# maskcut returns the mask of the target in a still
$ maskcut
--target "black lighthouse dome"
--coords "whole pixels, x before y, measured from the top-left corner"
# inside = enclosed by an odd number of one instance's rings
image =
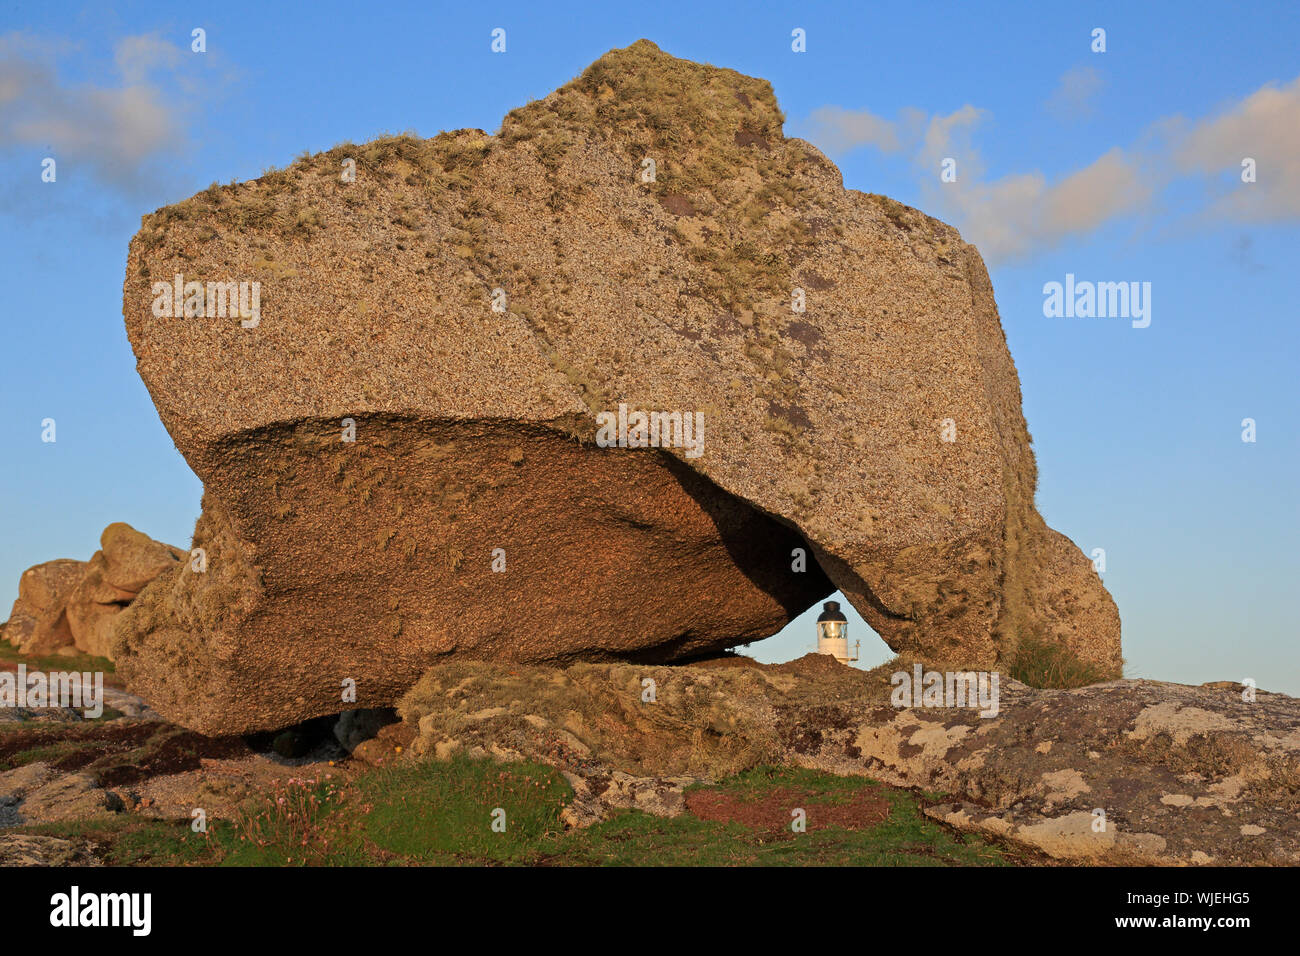
[[[843,613],[841,613],[839,601],[824,601],[823,611],[817,619],[818,623],[829,622],[846,622],[847,620]]]

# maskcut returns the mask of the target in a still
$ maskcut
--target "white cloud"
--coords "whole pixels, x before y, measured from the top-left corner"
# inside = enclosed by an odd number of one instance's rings
[[[932,198],[953,211],[967,239],[976,244],[989,261],[1019,258],[1038,249],[1052,247],[1066,238],[1089,234],[1113,219],[1132,213],[1145,206],[1151,192],[1141,179],[1136,161],[1116,147],[1091,163],[1051,184],[1041,172],[1010,175],[988,183],[973,178],[927,189]]]
[[[181,146],[183,108],[150,79],[152,73],[164,71],[169,75],[182,61],[182,50],[155,35],[131,36],[116,43],[113,56],[120,82],[107,85],[71,84],[61,80],[57,60],[68,52],[67,46],[12,32],[0,38],[0,149],[29,146],[50,150],[64,176],[68,165],[84,167],[97,182],[134,193],[148,187],[153,179],[152,160]]]
[[[176,69],[184,53],[179,47],[153,33],[126,37],[117,43],[114,49],[114,60],[119,72],[126,84],[133,85],[144,82],[148,74],[158,69]]]
[[[957,159],[962,171],[961,176],[974,177],[982,175],[983,165],[977,150],[972,145],[972,134],[976,127],[992,116],[988,111],[968,104],[945,116],[934,115],[925,124],[916,158],[923,168],[937,173],[940,165],[947,158]]]
[[[1174,145],[1174,161],[1179,169],[1228,182],[1227,188],[1216,193],[1213,211],[1244,221],[1276,222],[1300,218],[1300,76],[1286,86],[1266,85],[1218,116],[1200,122],[1184,132]],[[1256,160],[1256,183],[1241,182],[1242,160],[1247,158]]]
[[[865,146],[873,147],[887,153],[893,153],[902,148],[897,124],[865,110],[855,111],[835,106],[825,106],[814,110],[809,119],[809,138],[815,140],[828,152],[841,153]]]
[[[1048,101],[1048,108],[1062,120],[1071,120],[1088,117],[1094,113],[1093,100],[1105,85],[1105,79],[1097,69],[1091,66],[1078,66],[1066,71],[1062,76],[1058,86]]]
[[[930,115],[905,109],[896,122],[865,112],[825,106],[814,112],[808,135],[833,153],[864,146],[908,154],[916,165],[923,193],[939,214],[949,217],[990,261],[1021,257],[1069,238],[1090,234],[1115,221],[1149,212],[1159,191],[1179,176],[1201,180],[1208,214],[1248,221],[1289,221],[1300,218],[1300,81],[1300,77],[1285,86],[1265,85],[1217,116],[1194,124],[1174,117],[1149,124],[1136,151],[1113,146],[1085,165],[1053,180],[1035,169],[987,181],[982,158],[973,143],[973,134],[992,114],[969,104],[947,115]],[[1059,100],[1078,112],[1102,83],[1089,67],[1065,73]],[[939,183],[940,162],[949,156],[957,160],[957,182]],[[1248,156],[1257,162],[1257,183],[1241,183],[1241,161]]]

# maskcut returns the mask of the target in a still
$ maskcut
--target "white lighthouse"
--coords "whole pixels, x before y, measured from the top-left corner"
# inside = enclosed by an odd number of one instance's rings
[[[847,630],[847,620],[840,611],[838,601],[828,601],[824,603],[823,612],[818,617],[816,626],[818,639],[817,652],[833,656],[838,661],[845,664],[858,660],[859,641],[850,657]]]

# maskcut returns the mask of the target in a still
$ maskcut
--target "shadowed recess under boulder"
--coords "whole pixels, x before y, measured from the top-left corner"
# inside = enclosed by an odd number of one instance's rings
[[[834,588],[814,563],[806,573],[789,573],[791,553],[807,546],[794,531],[727,494],[668,455],[593,448],[545,429],[504,424],[433,423],[373,417],[356,422],[365,444],[342,444],[336,423],[303,423],[241,435],[209,480],[234,492],[218,509],[208,500],[193,543],[206,552],[207,571],[184,565],[165,586],[148,588],[132,606],[121,634],[119,673],[162,714],[182,714],[186,725],[211,734],[294,724],[302,713],[337,713],[344,679],[356,680],[359,706],[376,706],[400,696],[432,662],[446,655],[556,663],[583,659],[661,661],[695,657],[770,635]]]

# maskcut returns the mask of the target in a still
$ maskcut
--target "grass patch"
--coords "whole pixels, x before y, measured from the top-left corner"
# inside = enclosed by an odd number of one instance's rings
[[[20,663],[26,664],[29,672],[33,671],[54,672],[58,671],[101,672],[106,676],[106,683],[111,683],[107,678],[115,672],[115,665],[111,660],[77,651],[70,653],[58,654],[54,653],[35,655],[25,655],[12,645],[4,641],[0,641],[0,665],[11,665],[15,667]]]
[[[367,862],[364,855],[341,839],[342,828],[337,824],[346,822],[339,813],[347,801],[343,791],[332,780],[291,778],[273,789],[271,793],[253,800],[230,822],[222,822],[211,828],[211,845],[217,862],[224,866],[359,865]]]
[[[562,834],[560,812],[573,796],[569,785],[555,769],[532,763],[503,764],[460,757],[446,763],[428,762],[375,771],[359,780],[359,796],[366,808],[358,835],[381,852],[420,863],[531,863]],[[494,818],[503,821],[504,829],[499,832],[493,829]]]
[[[228,866],[343,865],[485,865],[534,863],[553,847],[563,830],[559,812],[572,796],[568,783],[554,769],[530,763],[504,764],[461,757],[448,762],[423,762],[373,770],[345,789],[323,779],[291,780],[246,805],[235,820],[210,826],[212,837],[207,862]],[[494,810],[504,810],[504,830],[493,830]]]
[[[800,768],[760,767],[741,773],[715,786],[692,788],[690,792],[724,793],[744,801],[758,801],[774,791],[799,793],[801,808],[808,812],[807,832],[769,833],[735,822],[706,822],[688,813],[675,818],[659,818],[637,811],[626,811],[588,829],[569,834],[553,863],[576,865],[651,866],[955,866],[1014,865],[1018,860],[1005,849],[984,839],[957,834],[923,816],[922,809],[930,796],[892,788],[865,778],[838,776]],[[888,817],[871,827],[817,826],[817,808],[845,804],[865,796],[882,798],[888,805]]]
[[[1079,659],[1063,644],[1034,635],[1022,635],[1007,665],[1007,672],[1011,677],[1032,687],[1066,689],[1082,687],[1110,680],[1113,676],[1102,666]]]
[[[38,762],[53,763],[76,754],[97,754],[101,748],[99,742],[92,740],[74,740],[38,744],[27,749],[0,755],[0,771],[15,769],[19,767]]]
[[[203,862],[211,849],[206,834],[193,832],[189,823],[136,818],[124,816],[89,822],[65,822],[22,826],[4,832],[38,835],[89,842],[98,858],[107,866],[168,866],[189,865]]]
[[[116,865],[331,866],[378,865],[708,866],[997,866],[1024,863],[1023,855],[981,837],[958,834],[925,817],[922,810],[936,796],[895,789],[863,777],[844,777],[798,768],[758,767],[714,785],[691,788],[687,793],[734,801],[731,806],[776,805],[788,820],[787,799],[807,811],[807,832],[751,825],[736,819],[703,819],[689,811],[671,819],[627,809],[590,828],[564,832],[560,814],[573,795],[565,779],[552,768],[530,762],[506,763],[460,757],[447,762],[426,762],[375,769],[343,787],[328,779],[292,780],[246,804],[233,821],[209,821],[209,833],[193,833],[188,823],[145,820],[127,815],[105,821],[21,827],[15,831],[86,840],[104,862]],[[868,826],[825,825],[831,807],[850,808],[867,803],[878,809]],[[493,818],[504,819],[504,829],[493,829]]]

